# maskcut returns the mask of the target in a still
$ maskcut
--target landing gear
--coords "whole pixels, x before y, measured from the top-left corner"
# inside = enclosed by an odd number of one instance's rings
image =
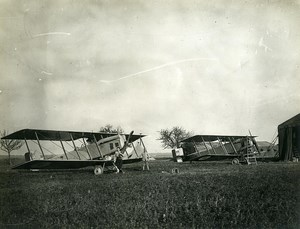
[[[99,175],[103,174],[104,170],[104,169],[101,165],[97,165],[96,167],[95,165],[94,172],[95,175]]]
[[[240,163],[238,158],[234,158],[232,161],[232,165],[238,165]]]

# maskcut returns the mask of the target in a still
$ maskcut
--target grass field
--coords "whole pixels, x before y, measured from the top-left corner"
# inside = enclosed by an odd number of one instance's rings
[[[183,163],[179,164],[169,161],[156,160],[150,162],[151,171],[141,171],[141,164],[126,165],[124,169],[126,174],[118,174],[110,173],[95,177],[92,170],[45,172],[21,172],[8,170],[5,160],[0,160],[0,228],[47,228],[51,227],[68,228],[223,228],[300,228],[300,222],[300,163],[261,163],[256,166],[234,166],[229,163]],[[170,174],[172,168],[179,168],[179,174]]]

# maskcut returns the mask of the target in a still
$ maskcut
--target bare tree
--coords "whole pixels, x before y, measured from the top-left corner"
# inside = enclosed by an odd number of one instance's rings
[[[116,127],[116,128],[112,126],[114,125],[108,124],[103,127],[101,127],[99,132],[110,133],[123,133],[124,131],[120,126]]]
[[[180,147],[180,142],[184,139],[189,137],[193,134],[192,133],[185,130],[184,128],[176,126],[177,127],[173,127],[171,130],[167,129],[162,129],[158,132],[160,133],[160,138],[157,140],[161,140],[164,148],[176,148]]]
[[[8,153],[9,161],[10,166],[11,164],[11,152],[14,150],[16,150],[22,147],[23,143],[23,142],[19,140],[7,139],[2,139],[2,137],[6,136],[8,133],[8,131],[4,130],[2,131],[0,131],[0,138],[1,136],[0,143],[0,149]]]

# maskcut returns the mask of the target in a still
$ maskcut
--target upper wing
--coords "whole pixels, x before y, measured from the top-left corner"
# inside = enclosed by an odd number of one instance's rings
[[[239,139],[243,139],[250,136],[240,136],[222,135],[196,135],[189,138],[182,140],[182,142],[210,142],[218,140],[223,141],[234,141]],[[252,136],[250,137],[254,138],[257,136]]]
[[[93,132],[89,132],[67,131],[52,130],[30,129],[23,129],[18,131],[17,131],[2,138],[3,139],[10,139],[25,140],[23,139],[30,140],[37,140],[37,136],[39,140],[60,141],[58,140],[65,141],[69,141],[78,139],[83,138],[94,139],[94,137],[98,140],[116,135],[117,135],[117,133],[113,133]],[[140,138],[146,136],[144,135],[132,135],[129,142],[130,143]],[[129,138],[130,134],[125,134],[127,140]]]

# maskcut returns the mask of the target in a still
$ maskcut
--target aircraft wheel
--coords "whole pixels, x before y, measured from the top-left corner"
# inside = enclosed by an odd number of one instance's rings
[[[232,165],[238,165],[239,163],[239,159],[238,158],[234,158],[232,161]]]
[[[100,175],[103,174],[103,167],[99,165],[97,166],[95,166],[94,171],[95,176],[96,175]]]

